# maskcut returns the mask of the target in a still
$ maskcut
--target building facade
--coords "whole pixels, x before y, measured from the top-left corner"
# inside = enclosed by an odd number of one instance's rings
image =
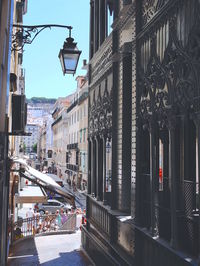
[[[72,99],[72,95],[70,95],[64,98],[58,98],[58,99],[55,104],[53,114],[52,112],[53,121],[51,125],[53,134],[53,154],[52,159],[53,157],[52,164],[52,168],[54,169],[54,173],[58,175],[60,178],[65,179],[66,164],[66,160],[67,144],[66,145],[67,134],[66,129],[67,125],[66,116],[67,108],[69,107],[71,99]]]
[[[90,47],[89,80],[88,181],[87,212],[87,224],[82,231],[82,245],[97,265],[136,265],[141,266],[152,265],[172,265],[176,266],[191,265],[199,265],[200,245],[199,227],[200,223],[199,200],[199,115],[199,51],[200,1],[174,1],[168,0],[162,1],[134,0],[104,1],[92,0],[90,18]],[[113,19],[112,31],[109,35],[108,22]]]
[[[80,76],[76,78],[78,83],[79,92],[78,107],[77,119],[79,123],[79,135],[78,139],[79,157],[79,173],[77,183],[77,187],[82,190],[86,190],[87,188],[87,161],[88,145],[87,141],[88,129],[88,84],[87,77]]]
[[[71,102],[70,105],[67,110],[68,120],[68,141],[67,145],[66,162],[66,170],[68,177],[68,182],[70,186],[72,185],[74,189],[76,189],[79,177],[79,149],[78,145],[79,133],[79,118],[78,97],[78,89],[74,94],[74,98]]]
[[[10,58],[10,45],[11,37],[10,26],[12,22],[13,9],[14,1],[1,1],[0,4],[0,62],[1,66],[0,71],[0,117],[1,122],[0,125],[0,130],[1,134],[0,139],[0,150],[1,160],[0,164],[1,169],[0,174],[0,265],[6,265],[7,255],[7,238],[8,230],[7,226],[8,220],[8,201],[9,185],[8,166],[8,162],[7,158],[8,154],[8,138],[7,134],[8,130],[8,109],[7,96],[9,93],[9,82],[10,64],[9,66]]]
[[[85,190],[87,186],[87,141],[88,121],[87,116],[88,118],[88,82],[86,76],[79,76],[76,78],[77,82],[77,88],[75,93],[74,98],[71,104],[67,110],[68,120],[68,139],[67,137],[68,142],[67,146],[66,163],[66,168],[67,168],[66,172],[68,176],[67,180],[69,184],[73,186],[74,189],[78,189]]]
[[[26,12],[27,1],[20,1],[12,0],[6,1],[2,0],[0,3],[0,62],[1,66],[0,71],[0,147],[0,214],[0,265],[4,266],[7,262],[7,255],[9,248],[11,225],[12,220],[14,219],[13,196],[14,191],[18,184],[18,179],[17,175],[10,171],[11,166],[9,158],[16,155],[16,145],[17,141],[15,135],[20,134],[24,131],[25,121],[25,98],[24,93],[25,89],[24,74],[21,64],[22,64],[22,53],[18,51],[14,51],[12,45],[12,33],[16,32],[16,29],[13,29],[12,24],[15,23],[23,24],[23,16]],[[19,112],[19,107],[23,112],[23,114]]]
[[[39,137],[39,134],[40,126],[36,124],[27,124],[25,128],[26,133],[31,133],[31,135],[29,136],[25,136],[21,137],[20,142],[21,149],[23,149],[25,153],[30,153],[34,151],[34,145],[37,145]]]

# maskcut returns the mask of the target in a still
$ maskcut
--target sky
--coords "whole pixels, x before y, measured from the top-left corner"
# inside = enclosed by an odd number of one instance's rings
[[[87,71],[81,69],[83,65],[83,58],[88,60],[89,54],[89,0],[28,0],[28,9],[23,18],[23,25],[55,24],[68,25],[73,27],[72,32],[72,36],[77,44],[78,49],[82,51],[79,61],[78,67],[75,75],[63,75],[63,74],[58,56],[59,52],[63,45],[64,41],[68,36],[68,30],[63,28],[56,28],[46,29],[38,35],[31,45],[26,44],[24,47],[23,62],[23,67],[25,70],[25,92],[27,98],[36,97],[40,97],[55,98],[67,96],[76,90],[77,85],[76,78],[79,75],[85,75]]]

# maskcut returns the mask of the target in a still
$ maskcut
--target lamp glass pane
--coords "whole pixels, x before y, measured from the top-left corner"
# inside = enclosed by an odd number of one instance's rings
[[[68,70],[75,70],[76,68],[78,58],[77,54],[73,54],[69,55],[70,54],[65,54],[64,57],[65,69]]]

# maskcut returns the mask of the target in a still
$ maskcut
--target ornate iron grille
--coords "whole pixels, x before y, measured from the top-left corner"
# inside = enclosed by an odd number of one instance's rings
[[[172,130],[175,142],[168,142],[169,148],[178,154],[174,156],[176,162],[169,161],[167,167],[171,170],[173,164],[175,170],[163,179],[163,191],[152,191],[150,175],[140,175],[141,180],[140,185],[142,201],[142,225],[149,229],[151,223],[150,214],[155,216],[155,224],[159,236],[168,241],[171,241],[172,235],[176,238],[179,246],[187,253],[197,256],[199,245],[199,234],[198,227],[199,211],[196,198],[198,193],[199,194],[195,177],[190,180],[183,180],[182,172],[181,168],[189,158],[182,153],[187,151],[184,137],[179,129],[179,123],[183,117],[187,117],[194,121],[196,114],[200,112],[199,103],[200,93],[199,89],[200,63],[200,2],[193,0],[189,1],[185,0],[181,1],[158,1],[154,0],[150,1],[143,0],[142,5],[142,18],[140,32],[137,39],[138,58],[139,62],[137,72],[138,76],[137,87],[138,94],[139,116],[142,127],[151,130],[152,125],[156,126],[158,130],[166,129],[172,141]],[[154,140],[151,149],[156,149],[158,137],[155,129],[153,135]],[[196,138],[193,133],[196,129],[189,128],[189,138],[195,138],[194,142]],[[152,200],[155,200],[154,209],[151,214]],[[145,142],[145,136],[141,134],[141,142]],[[153,174],[151,178],[155,178],[155,172],[159,169],[154,169]],[[150,167],[157,167],[152,162]],[[150,153],[149,147],[144,151]],[[151,193],[154,193],[155,197],[151,197]],[[180,142],[181,135],[183,141]],[[188,170],[192,173],[193,170]],[[177,235],[174,235],[175,230]],[[197,166],[192,165],[193,168]]]

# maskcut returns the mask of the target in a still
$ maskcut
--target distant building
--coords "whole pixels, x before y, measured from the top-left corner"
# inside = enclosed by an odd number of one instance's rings
[[[24,150],[25,147],[25,153],[29,153],[33,152],[33,146],[38,143],[39,134],[40,126],[35,124],[27,124],[26,127],[26,133],[31,133],[31,136],[22,136],[21,139],[20,145],[23,150]]]
[[[82,190],[86,190],[87,186],[87,176],[88,172],[87,170],[88,150],[88,142],[87,138],[88,134],[88,84],[87,77],[83,76],[79,76],[75,79],[77,79],[79,91],[78,105],[77,118],[79,126],[78,148],[79,150],[79,170],[77,183],[77,187]]]
[[[51,115],[53,111],[54,105],[54,103],[47,103],[44,101],[43,103],[41,100],[41,103],[36,103],[32,102],[28,103],[27,110],[27,117],[28,123],[33,123],[38,124],[42,126],[49,117],[49,115]]]
[[[54,106],[54,110],[52,114],[53,120],[51,125],[52,129],[53,136],[52,157],[52,167],[56,174],[60,177],[64,179],[65,178],[66,162],[66,150],[67,152],[66,140],[65,129],[67,125],[66,124],[66,119],[65,113],[67,112],[67,108],[69,107],[71,99],[73,98],[73,95],[68,95],[70,96],[59,98],[58,98]]]
[[[87,186],[87,145],[88,115],[88,84],[86,76],[79,76],[76,78],[77,82],[77,88],[75,93],[74,98],[71,104],[67,110],[68,120],[68,134],[67,145],[66,164],[66,168],[67,178],[68,182],[79,189],[85,190]]]

